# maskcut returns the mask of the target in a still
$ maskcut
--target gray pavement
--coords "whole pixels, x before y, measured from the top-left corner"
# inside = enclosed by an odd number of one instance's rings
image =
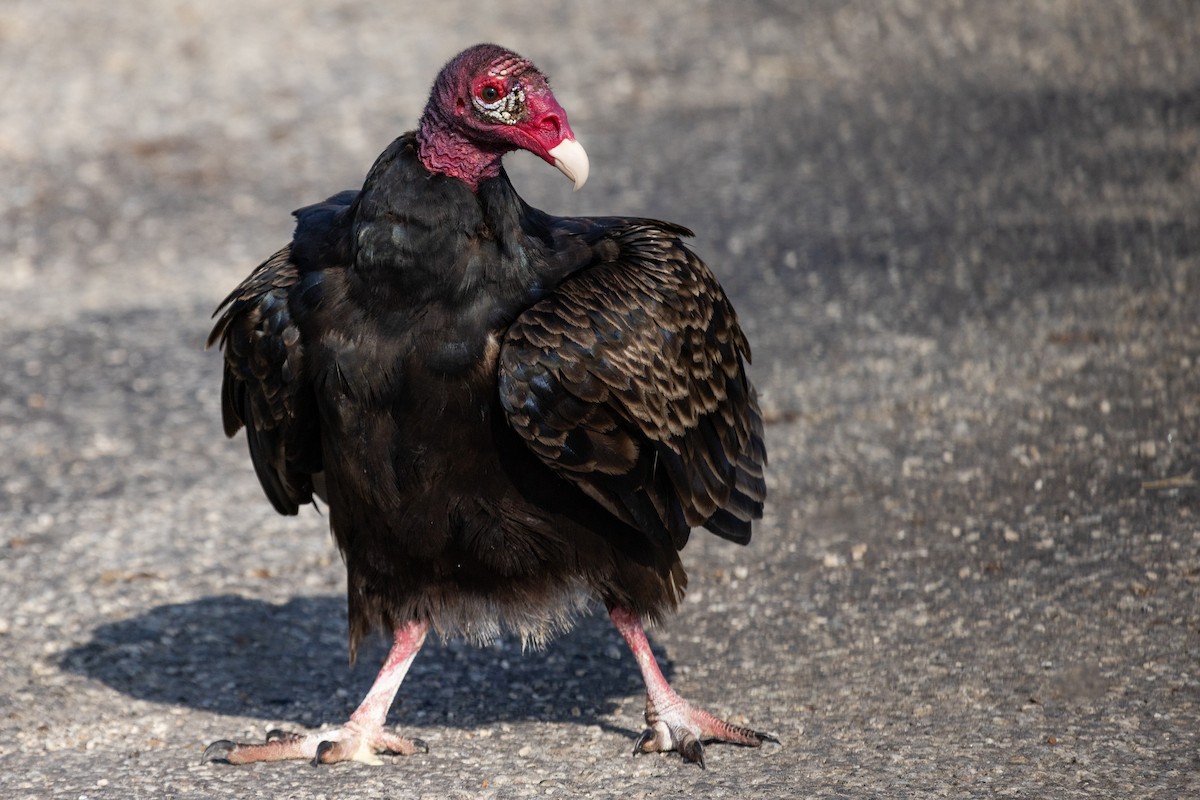
[[[437,3],[7,0],[0,9],[0,249],[0,741],[0,798],[811,797],[1183,797],[1200,795],[1200,377],[1200,8],[1194,2],[802,2]],[[322,516],[277,517],[259,491],[243,446],[220,436],[218,357],[201,349],[212,307],[256,263],[288,238],[291,209],[356,184],[387,141],[413,124],[437,67],[465,44],[493,39],[530,56],[549,73],[593,164],[591,183],[577,195],[556,172],[524,155],[509,159],[514,181],[529,201],[555,212],[660,215],[698,230],[696,245],[728,286],[755,347],[754,370],[769,418],[771,507],[748,549],[696,534],[686,554],[692,589],[680,614],[651,636],[678,690],[696,702],[778,734],[784,744],[755,750],[710,746],[706,772],[667,757],[628,755],[642,722],[637,670],[601,615],[538,652],[437,642],[419,656],[391,718],[432,750],[390,766],[198,765],[201,748],[215,738],[260,736],[271,727],[337,725],[355,705],[384,653],[380,643],[346,666],[343,573]]]

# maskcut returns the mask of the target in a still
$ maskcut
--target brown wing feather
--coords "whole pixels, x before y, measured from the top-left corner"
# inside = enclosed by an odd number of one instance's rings
[[[617,245],[615,258],[574,275],[518,318],[508,330],[500,356],[500,394],[511,425],[539,457],[619,517],[651,534],[667,535],[677,549],[685,544],[691,527],[704,525],[725,538],[744,543],[750,539],[750,521],[761,516],[765,490],[763,471],[766,459],[756,395],[743,369],[751,351],[733,309],[711,271],[678,240],[681,229],[647,220],[615,224],[610,235]]]
[[[317,419],[311,396],[304,381],[304,354],[299,330],[292,320],[287,294],[300,279],[289,245],[259,266],[216,310],[220,316],[209,337],[208,346],[219,343],[225,360],[222,393],[222,416],[226,435],[232,437],[245,425],[253,465],[266,494],[281,514],[296,514],[300,505],[312,502],[312,475],[321,470]]]

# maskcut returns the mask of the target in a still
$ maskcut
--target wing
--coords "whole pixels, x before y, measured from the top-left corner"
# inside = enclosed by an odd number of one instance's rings
[[[730,303],[710,270],[679,241],[688,230],[659,221],[594,220],[609,228],[607,236],[610,258],[574,275],[513,321],[500,352],[499,395],[511,425],[541,459],[621,519],[682,549],[693,526],[704,526],[723,537],[741,543],[749,542],[752,520],[761,517],[765,497],[763,428],[755,392],[744,370],[751,352]]]
[[[244,425],[253,465],[266,495],[280,514],[297,514],[299,506],[312,501],[314,476],[322,471],[319,419],[315,399],[306,368],[304,343],[295,308],[303,309],[305,295],[319,280],[320,270],[303,270],[299,264],[314,264],[336,250],[336,237],[331,236],[341,213],[354,200],[355,192],[346,192],[295,212],[298,222],[294,241],[259,266],[217,309],[218,319],[208,339],[208,347],[219,342],[224,358],[222,412],[225,434],[232,438]]]

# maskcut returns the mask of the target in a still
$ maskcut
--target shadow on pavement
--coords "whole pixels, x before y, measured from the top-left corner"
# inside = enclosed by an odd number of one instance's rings
[[[134,698],[232,715],[244,715],[311,727],[342,722],[365,694],[388,649],[381,636],[362,643],[357,664],[348,667],[344,600],[339,596],[297,597],[281,605],[225,594],[185,603],[158,606],[139,616],[98,626],[90,641],[66,652],[59,663],[64,670],[92,678]],[[428,639],[401,688],[393,712],[392,722],[470,728],[499,722],[532,719],[594,724],[635,738],[637,732],[613,726],[602,718],[614,712],[621,700],[635,699],[635,718],[640,720],[642,685],[632,658],[615,630],[601,614],[581,618],[573,630],[552,640],[543,650],[522,651],[520,641],[510,637],[483,648],[455,640]],[[667,677],[673,670],[656,647]]]

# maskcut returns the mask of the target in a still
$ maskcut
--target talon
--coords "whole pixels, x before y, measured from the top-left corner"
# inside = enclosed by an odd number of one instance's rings
[[[650,752],[645,746],[654,739],[655,735],[653,729],[647,728],[640,735],[635,742],[633,750],[633,755],[637,755],[646,752]]]
[[[314,757],[312,761],[312,766],[317,767],[321,764],[323,755],[334,749],[335,743],[327,740],[323,740],[317,744],[317,745]]]
[[[200,765],[212,762],[230,763],[228,758],[231,752],[237,747],[236,743],[230,740],[217,740],[208,745],[202,754]]]
[[[754,735],[758,737],[760,741],[770,742],[776,744],[781,744],[780,740],[775,736],[771,734],[759,732],[754,732]]]
[[[293,735],[288,732],[280,729],[271,729],[266,734],[265,741],[269,742],[286,739]]]
[[[429,751],[429,745],[425,740],[415,737],[410,739],[415,748],[418,748],[428,755]],[[400,755],[405,755],[402,753],[397,753]]]
[[[704,749],[702,744],[694,735],[687,731],[683,731],[680,736],[676,748],[684,760],[690,763],[695,763],[699,765],[701,769],[706,769],[704,758]]]

